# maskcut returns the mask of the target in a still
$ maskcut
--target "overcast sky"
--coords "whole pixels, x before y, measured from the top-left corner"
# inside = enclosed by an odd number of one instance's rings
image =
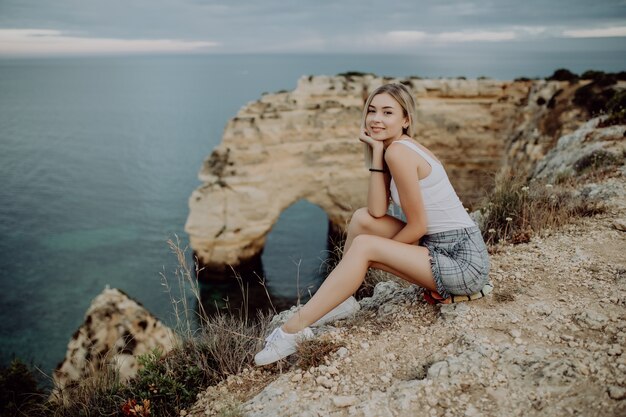
[[[313,0],[214,1],[208,0],[0,0],[0,56],[56,55],[61,54],[172,53],[350,53],[412,53],[431,49],[492,47],[513,42],[547,50],[562,42],[574,47],[595,44],[602,38],[613,47],[626,45],[626,0],[482,0],[468,1],[446,0],[345,0],[341,1]]]

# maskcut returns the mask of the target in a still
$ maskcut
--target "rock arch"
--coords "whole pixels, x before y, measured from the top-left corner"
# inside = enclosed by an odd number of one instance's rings
[[[190,200],[193,215],[189,216],[185,229],[190,235],[191,244],[199,258],[207,267],[219,269],[226,265],[236,265],[257,255],[264,246],[267,235],[274,225],[283,211],[299,200],[303,199],[322,208],[327,215],[330,223],[340,231],[344,228],[352,212],[362,204],[362,196],[366,191],[366,176],[355,177],[353,169],[326,170],[314,175],[304,169],[298,169],[297,165],[306,166],[307,153],[300,153],[301,157],[296,159],[292,158],[293,166],[283,173],[279,169],[249,177],[246,181],[235,184],[217,179],[193,193]],[[308,152],[316,152],[312,148]]]

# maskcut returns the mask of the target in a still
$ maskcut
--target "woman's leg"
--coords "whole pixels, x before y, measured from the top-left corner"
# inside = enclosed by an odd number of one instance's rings
[[[356,210],[353,215],[348,226],[346,239],[342,253],[345,255],[350,247],[355,237],[362,234],[365,234],[391,238],[397,234],[406,224],[402,221],[389,215],[386,215],[380,218],[376,218],[370,215],[366,207],[363,207]]]
[[[297,313],[282,326],[283,330],[288,333],[294,333],[299,331],[313,323],[335,307],[357,290],[364,278],[368,268],[375,265],[380,268],[427,289],[437,290],[432,275],[428,250],[424,247],[399,242],[383,237],[371,235],[359,235],[354,237],[346,253],[315,294]]]

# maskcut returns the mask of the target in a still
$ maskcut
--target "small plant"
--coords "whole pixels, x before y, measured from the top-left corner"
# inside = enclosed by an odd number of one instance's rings
[[[140,403],[133,399],[128,401],[122,405],[122,414],[125,416],[133,416],[146,417],[150,416],[150,400],[144,400]]]
[[[297,352],[299,357],[297,365],[300,369],[306,370],[312,367],[316,367],[322,364],[329,355],[345,345],[344,344],[326,339],[310,339],[312,340],[307,340],[299,344]]]

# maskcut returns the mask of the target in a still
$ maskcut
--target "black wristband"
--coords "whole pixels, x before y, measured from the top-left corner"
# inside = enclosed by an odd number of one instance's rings
[[[382,169],[369,168],[369,171],[372,172],[379,172],[383,173],[388,172]]]

